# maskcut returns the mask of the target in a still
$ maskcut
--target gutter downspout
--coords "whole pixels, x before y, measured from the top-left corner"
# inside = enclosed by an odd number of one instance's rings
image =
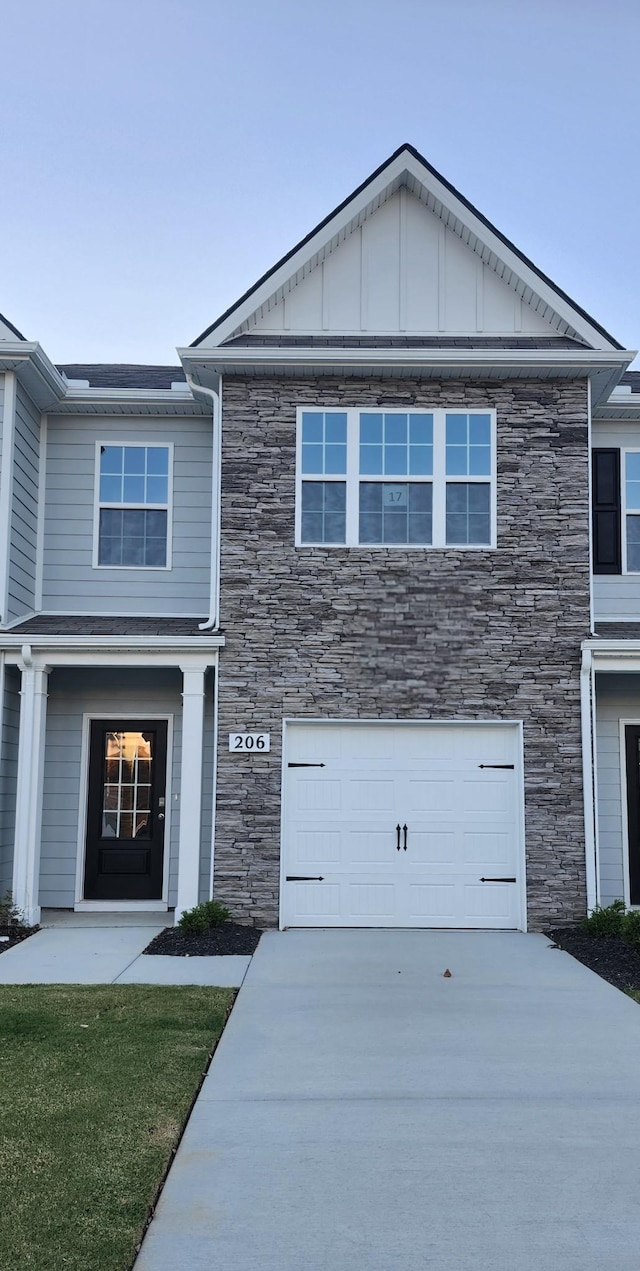
[[[598,884],[596,856],[595,816],[592,714],[591,706],[592,686],[592,651],[583,647],[580,680],[583,784],[585,839],[585,870],[586,878],[587,910],[589,914],[597,904]]]
[[[194,396],[204,394],[212,404],[213,427],[212,448],[212,498],[210,610],[208,620],[198,625],[201,631],[218,631],[220,616],[220,545],[221,511],[220,486],[221,470],[221,422],[220,393],[213,389],[195,383],[187,372],[186,381]]]

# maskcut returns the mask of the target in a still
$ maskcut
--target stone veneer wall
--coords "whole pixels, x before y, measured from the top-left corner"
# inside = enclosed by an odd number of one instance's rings
[[[576,917],[586,911],[579,694],[580,641],[589,634],[588,482],[587,401],[585,381],[473,382],[228,379],[224,383],[221,576],[221,629],[227,640],[220,662],[220,735],[215,893],[241,920],[275,925],[278,918],[282,717],[524,719],[528,914],[531,927]],[[498,409],[498,551],[294,548],[295,405],[444,407]],[[236,728],[271,731],[272,750],[268,755],[228,754],[225,735]]]

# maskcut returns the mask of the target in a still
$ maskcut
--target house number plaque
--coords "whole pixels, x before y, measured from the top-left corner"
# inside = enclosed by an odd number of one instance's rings
[[[266,732],[254,733],[238,732],[229,734],[229,750],[233,752],[257,752],[262,753],[270,751],[270,733]]]

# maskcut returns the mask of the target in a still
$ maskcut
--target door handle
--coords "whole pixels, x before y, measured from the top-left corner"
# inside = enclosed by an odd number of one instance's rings
[[[157,819],[162,822],[165,818],[165,817],[164,813],[160,812],[159,811]]]
[[[400,851],[401,843],[400,841],[401,829],[399,822],[396,827],[397,839],[397,851]]]
[[[403,847],[406,853],[407,847],[407,836],[408,828],[405,823],[403,827],[403,832],[404,838]]]

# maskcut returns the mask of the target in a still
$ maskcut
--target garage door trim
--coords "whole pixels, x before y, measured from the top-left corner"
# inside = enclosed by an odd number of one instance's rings
[[[340,727],[376,727],[393,726],[405,729],[420,728],[468,728],[474,726],[502,730],[507,729],[516,730],[517,736],[514,749],[515,771],[514,775],[517,782],[518,800],[516,859],[518,867],[517,882],[518,930],[527,931],[525,832],[524,767],[523,721],[519,719],[498,720],[474,718],[452,719],[418,719],[404,720],[393,718],[308,718],[284,717],[283,722],[282,745],[281,800],[280,866],[279,929],[285,929],[284,914],[284,897],[287,865],[286,848],[285,796],[288,767],[288,731],[293,725],[297,728]]]

